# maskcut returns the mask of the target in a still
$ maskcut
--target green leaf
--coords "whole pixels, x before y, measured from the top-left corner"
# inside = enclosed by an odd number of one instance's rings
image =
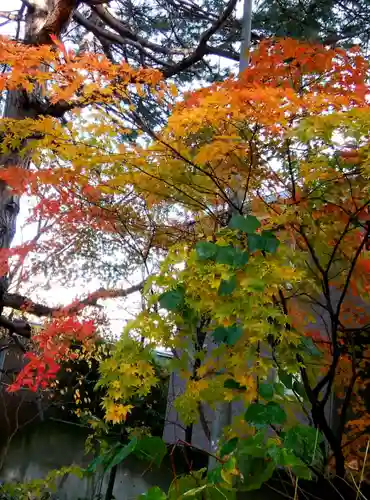
[[[261,225],[257,218],[254,216],[246,216],[246,217],[239,215],[233,215],[228,226],[232,229],[237,229],[243,232],[248,233],[254,233]]]
[[[247,409],[244,417],[247,422],[251,424],[268,424],[266,410],[266,406],[260,403],[252,403]]]
[[[236,449],[239,440],[237,437],[233,437],[235,438],[232,438],[223,445],[220,451],[220,456],[223,457],[230,454]]]
[[[203,480],[207,469],[208,468],[204,467],[203,468],[196,470],[192,470],[191,473],[191,477],[195,479],[198,483]]]
[[[246,386],[242,386],[240,383],[235,380],[230,378],[231,379],[227,379],[224,383],[224,388],[228,389],[232,389],[244,391],[247,389]]]
[[[209,488],[207,492],[207,500],[236,500],[236,490],[235,490],[228,486],[220,485],[209,485]]]
[[[264,291],[266,287],[266,285],[264,281],[260,279],[254,278],[256,279],[250,279],[248,282],[248,288],[258,292]]]
[[[322,434],[316,429],[308,425],[298,424],[286,431],[284,438],[284,447],[293,451],[298,456],[303,458],[306,462],[311,463],[314,458],[321,459],[322,457],[320,446],[323,441]]]
[[[194,497],[196,496],[207,488],[209,487],[208,483],[193,489],[189,490],[181,495],[180,499],[185,498]]]
[[[195,247],[197,255],[199,260],[205,260],[212,259],[216,256],[218,248],[217,245],[211,242],[203,241],[197,243]]]
[[[229,327],[224,327],[222,326],[215,329],[213,333],[213,337],[215,342],[219,344],[224,343],[228,345],[233,345],[239,340],[243,333],[243,328],[240,326],[235,324]]]
[[[265,251],[265,252],[274,253],[277,249],[280,243],[276,236],[272,232],[263,230],[261,234],[248,234],[248,250],[252,253],[258,250]]]
[[[287,419],[287,416],[285,411],[278,403],[274,402],[269,402],[266,406],[270,421],[269,423],[273,424],[277,424],[279,425],[285,423]]]
[[[303,464],[292,466],[292,472],[297,476],[295,477],[305,479],[309,480],[312,479],[312,475],[311,471],[306,465],[302,463]]]
[[[114,455],[112,459],[105,469],[105,471],[111,470],[110,469],[115,466],[119,464],[129,456],[134,451],[138,441],[136,437],[134,437],[127,445],[120,448],[118,452]]]
[[[172,311],[181,308],[182,305],[183,307],[184,301],[185,292],[184,287],[180,286],[175,289],[164,292],[159,298],[160,307],[167,310]]]
[[[217,246],[217,254],[215,259],[217,263],[221,264],[225,264],[235,268],[241,268],[245,266],[248,262],[249,256],[248,252],[244,251],[239,248],[229,245],[227,246]]]
[[[277,466],[290,467],[300,465],[303,463],[295,454],[288,450],[279,446],[273,445],[268,448],[268,454],[274,461]]]
[[[317,347],[314,343],[311,337],[302,337],[301,340],[301,346],[306,352],[312,356],[317,357],[322,357],[322,353]]]
[[[190,474],[189,475],[185,475],[175,478],[171,484],[168,492],[168,496],[169,500],[178,500],[180,496],[188,491],[198,487],[200,482]]]
[[[293,390],[300,396],[304,399],[308,398],[307,397],[305,389],[303,383],[299,382],[295,380],[293,384]]]
[[[248,407],[245,413],[244,417],[247,422],[254,425],[278,425],[282,424],[286,421],[287,417],[285,411],[281,406],[274,402],[270,402],[265,405],[258,403],[254,403]]]
[[[167,448],[164,442],[160,437],[156,436],[148,436],[138,440],[137,445],[134,452],[137,457],[141,459],[147,460],[152,463],[154,463],[159,467],[161,463],[167,452]]]
[[[287,389],[292,389],[293,385],[293,376],[282,370],[279,370],[278,373],[279,380],[282,382]]]
[[[217,250],[216,261],[219,264],[226,264],[232,266],[234,266],[235,256],[235,250],[233,246],[229,245],[227,246],[217,246]]]
[[[222,280],[222,281],[218,290],[218,295],[220,296],[224,296],[231,295],[232,293],[235,289],[237,285],[237,279],[235,275],[228,280]]]
[[[285,394],[285,388],[283,384],[281,383],[273,383],[274,391],[275,391],[277,395],[282,396],[286,395]]]
[[[274,445],[276,446],[271,446],[267,449],[267,453],[273,460],[276,466],[281,466],[282,464],[282,448],[278,446]]]
[[[257,234],[249,234],[248,237],[248,249],[250,253],[253,253],[258,250],[263,250],[264,248],[264,243],[262,238],[261,235]]]
[[[151,488],[147,491],[147,492],[140,495],[138,499],[145,500],[167,500],[167,496],[159,487],[155,486]]]
[[[223,482],[223,480],[221,474],[222,469],[222,465],[219,465],[213,469],[208,471],[207,476],[208,482],[212,484],[218,484],[222,482]]]
[[[238,248],[235,248],[234,261],[234,267],[238,268],[242,268],[248,263],[249,257],[249,253]]]
[[[205,499],[210,500],[236,500],[236,491],[230,488],[225,488],[224,485],[214,484],[211,483],[202,485],[187,491],[175,500],[179,500],[187,498],[196,498],[196,500],[201,500]]]
[[[188,324],[197,324],[199,320],[199,313],[195,310],[190,307],[186,304],[185,303],[181,309],[181,313],[183,318],[186,322]]]
[[[239,451],[240,451],[239,455],[250,455],[253,457],[258,457],[262,458],[266,456],[265,432],[266,431],[258,431],[255,435],[245,439],[241,440],[239,444]]]
[[[272,384],[268,383],[261,383],[259,386],[259,393],[263,399],[268,400],[273,398],[274,392],[274,388]]]
[[[276,251],[279,246],[280,242],[275,235],[275,234],[269,231],[262,231],[261,237],[262,239],[263,250],[267,252],[272,253],[276,252]]]
[[[95,472],[98,466],[104,463],[107,458],[106,455],[98,455],[88,466],[86,470],[88,473],[93,472]]]
[[[262,458],[258,458],[243,456],[238,463],[238,466],[245,479],[245,483],[243,485],[240,489],[245,491],[249,491],[258,489],[267,481],[271,478],[275,469],[275,465],[273,461],[268,461]]]

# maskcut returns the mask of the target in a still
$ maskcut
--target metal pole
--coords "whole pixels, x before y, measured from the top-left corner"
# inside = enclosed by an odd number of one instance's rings
[[[240,53],[239,74],[247,68],[249,64],[249,56],[251,41],[252,0],[244,0],[243,16],[242,39]],[[216,409],[214,413],[211,431],[211,452],[214,453],[217,449],[224,427],[231,424],[232,416],[232,403],[221,403]],[[231,193],[233,201],[236,206],[241,207],[244,199],[239,199],[238,193]],[[207,469],[212,470],[217,464],[216,460],[210,456]]]
[[[239,73],[243,72],[249,65],[249,61],[251,40],[252,13],[252,6],[253,0],[244,0],[243,16],[242,39],[240,52]]]

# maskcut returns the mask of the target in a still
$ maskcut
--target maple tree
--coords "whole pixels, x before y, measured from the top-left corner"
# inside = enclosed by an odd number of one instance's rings
[[[203,75],[210,71],[210,61],[205,62],[204,58],[212,54],[238,60],[238,56],[232,47],[228,34],[230,25],[237,27],[237,32],[241,31],[241,23],[234,18],[236,1],[231,0],[225,4],[221,1],[212,8],[207,5],[181,5],[176,7],[171,1],[163,6],[146,6],[144,10],[130,0],[107,5],[90,1],[78,2],[74,0],[34,0],[23,2],[19,10],[0,11],[0,18],[4,19],[0,26],[16,21],[15,39],[36,47],[43,45],[50,45],[53,37],[62,37],[77,46],[81,53],[88,48],[99,54],[104,53],[113,64],[123,57],[126,62],[135,65],[160,68],[166,77],[189,78],[199,71]],[[3,116],[14,119],[35,118],[42,116],[53,116],[65,121],[67,109],[59,105],[55,107],[42,94],[42,85],[33,87],[32,92],[27,92],[27,85],[1,95],[0,100],[6,95]],[[0,247],[8,249],[14,236],[16,219],[19,211],[19,201],[17,196],[9,196],[6,187],[6,183],[2,183],[0,194],[0,215],[3,226]],[[136,93],[130,96],[140,111],[150,117],[153,123],[163,123],[164,117],[149,93],[140,94]],[[28,168],[30,159],[28,155],[19,155],[17,148],[14,148],[0,159],[2,165],[15,164]],[[176,37],[166,29],[164,32],[158,19],[163,18],[163,12],[168,12],[171,18],[171,23],[176,23]],[[119,266],[127,271],[127,261],[142,258],[134,242],[130,242],[130,246],[134,253]],[[86,245],[85,251],[90,257],[94,249],[101,246],[101,239],[93,242],[91,232],[89,233],[90,245]],[[7,280],[1,280],[0,292],[2,296],[7,289]],[[188,30],[188,23],[183,27],[183,16],[190,17],[192,28]],[[106,239],[104,244],[114,247],[112,239]],[[4,73],[8,68],[5,60],[1,62]],[[87,29],[87,34],[93,34],[92,44],[89,36],[85,37]],[[192,49],[183,49],[189,42]],[[211,37],[217,46],[211,47]],[[42,69],[47,72],[49,68],[45,65]],[[179,18],[174,20],[174,12]],[[225,37],[228,48],[224,45]],[[142,35],[147,30],[148,35]],[[135,22],[131,18],[134,14]]]
[[[1,177],[15,193],[32,195],[37,201],[31,220],[43,220],[43,229],[32,242],[1,252],[3,274],[13,265],[24,280],[52,261],[55,251],[70,263],[83,257],[87,226],[97,239],[107,237],[134,240],[142,255],[165,256],[160,271],[144,283],[147,308],[130,322],[110,357],[101,361],[99,386],[107,392],[102,402],[108,421],[121,422],[132,409],[132,401],[149,393],[159,381],[151,360],[151,350],[158,345],[183,353],[172,362],[186,382],[186,389],[175,404],[185,424],[198,420],[200,405],[242,400],[247,410],[227,428],[216,458],[219,465],[205,478],[201,474],[192,486],[194,495],[221,490],[231,498],[235,490],[256,488],[270,478],[275,468],[283,465],[301,479],[334,470],[339,477],[365,478],[370,419],[366,400],[369,376],[369,284],[367,279],[369,238],[369,141],[368,64],[357,48],[347,51],[282,39],[261,43],[252,56],[250,67],[237,79],[233,77],[178,98],[176,86],[165,84],[159,71],[112,64],[106,57],[68,52],[56,39],[56,46],[28,47],[1,39],[0,54],[12,70],[1,76],[2,89],[24,88],[30,92],[42,85],[44,102],[71,115],[67,126],[51,115],[1,121],[2,154],[13,151],[30,158],[31,168],[26,172],[16,164],[0,171]],[[84,310],[101,299],[129,293],[114,289],[102,289],[85,299],[56,310],[18,297],[18,308],[52,318],[32,339],[37,348],[12,387],[46,387],[72,352],[71,343],[77,339],[89,352],[99,322],[84,318]],[[161,106],[172,111],[167,127],[154,131],[134,107],[132,95],[147,93]],[[23,328],[2,317],[2,324],[15,333],[25,334]],[[335,396],[336,417],[328,417],[329,400]],[[14,304],[15,297],[4,295],[4,306]],[[179,494],[176,483],[169,498]]]

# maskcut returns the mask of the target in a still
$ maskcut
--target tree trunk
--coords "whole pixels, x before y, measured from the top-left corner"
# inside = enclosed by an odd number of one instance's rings
[[[66,27],[77,4],[77,0],[33,0],[29,3],[25,19],[25,28],[24,43],[35,45],[48,44],[53,43],[49,35],[53,34],[58,38]],[[19,196],[13,194],[5,182],[0,181],[0,248],[9,248],[16,232],[16,221],[19,210]],[[25,118],[34,118],[39,114],[39,110],[32,108],[32,102],[42,99],[41,89],[34,91],[31,100],[23,89],[8,92],[3,118],[21,120]],[[0,168],[5,168],[9,166],[16,166],[27,170],[30,163],[30,157],[21,156],[19,150],[15,149],[0,156]],[[3,296],[7,288],[7,279],[4,275],[0,280],[0,311]]]
[[[105,495],[105,500],[112,500],[113,496],[113,493],[115,481],[118,467],[118,465],[116,465],[112,467],[112,468],[109,475],[109,479],[107,489]]]

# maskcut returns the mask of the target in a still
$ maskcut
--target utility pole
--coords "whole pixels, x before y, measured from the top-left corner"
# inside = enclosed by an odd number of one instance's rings
[[[244,0],[243,17],[242,39],[240,52],[239,69],[239,74],[245,70],[248,66],[250,57],[251,36],[252,14],[252,0]]]
[[[244,0],[243,11],[242,42],[241,42],[239,66],[239,75],[248,67],[250,57],[251,35],[252,7],[253,0]],[[216,409],[214,413],[211,431],[211,452],[214,453],[217,449],[224,427],[231,424],[232,416],[232,402],[228,403],[221,403]],[[235,207],[241,208],[244,200],[244,194],[241,200],[238,192],[231,192],[230,197]],[[209,459],[208,467],[211,471],[217,464],[215,459],[211,456]],[[230,206],[230,215],[238,211],[232,206]]]

